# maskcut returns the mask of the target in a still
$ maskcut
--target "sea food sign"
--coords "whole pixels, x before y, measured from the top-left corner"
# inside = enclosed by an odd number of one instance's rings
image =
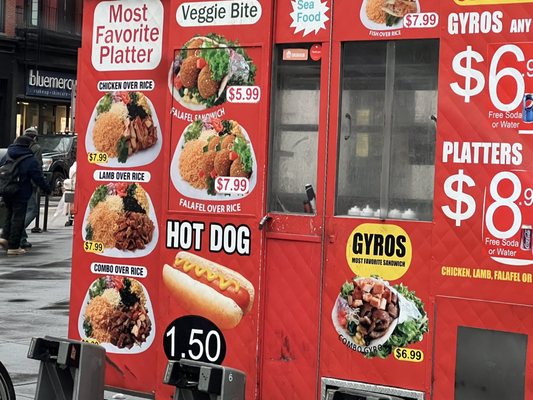
[[[76,82],[76,76],[73,74],[51,71],[29,69],[28,74],[26,88],[26,95],[30,96],[49,97],[66,99],[70,99],[72,90]]]

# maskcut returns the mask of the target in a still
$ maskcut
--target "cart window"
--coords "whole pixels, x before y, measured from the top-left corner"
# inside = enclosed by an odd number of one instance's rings
[[[514,333],[465,327],[459,327],[457,339],[455,383],[455,400],[523,400],[525,396],[525,371],[527,347],[527,335]]]
[[[275,212],[306,213],[303,203],[307,198],[305,187],[309,183],[316,189],[318,130],[320,83],[320,61],[304,60],[287,60],[287,53],[293,49],[309,49],[309,44],[298,45],[293,43],[289,46],[277,46],[275,52],[272,91],[269,171],[268,194],[268,210]]]
[[[343,48],[339,129],[336,206],[336,215],[360,215],[359,210],[367,209],[363,216],[432,220],[437,98],[438,64],[438,40],[405,40],[404,41],[356,42],[344,43]]]

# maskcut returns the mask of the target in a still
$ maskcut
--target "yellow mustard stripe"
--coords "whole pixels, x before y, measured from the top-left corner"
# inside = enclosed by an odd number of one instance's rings
[[[205,274],[208,282],[212,282],[218,279],[218,285],[222,291],[227,289],[231,286],[235,286],[234,287],[235,292],[239,292],[240,286],[238,282],[233,279],[226,279],[223,275],[214,272],[208,268],[199,266],[192,263],[186,260],[180,258],[176,258],[175,263],[177,267],[181,267],[185,273],[189,273],[193,268],[195,275],[199,278]]]

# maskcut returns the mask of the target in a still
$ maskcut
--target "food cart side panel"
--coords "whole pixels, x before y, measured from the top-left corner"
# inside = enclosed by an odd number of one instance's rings
[[[522,16],[527,14],[528,6],[523,4],[487,4],[483,2],[447,2],[442,4],[441,65],[435,187],[434,268],[432,272],[432,294],[436,296],[435,364],[433,371],[435,400],[454,397],[454,387],[472,389],[477,377],[460,377],[460,336],[471,327],[484,336],[478,343],[490,343],[487,335],[494,335],[492,346],[512,346],[506,354],[511,354],[511,348],[520,348],[519,354],[530,356],[531,346],[522,348],[517,344],[530,342],[530,325],[521,321],[530,314],[529,299],[524,295],[531,290],[533,261],[529,237],[532,218],[529,198],[532,176],[528,94],[533,90],[528,64],[533,54],[527,33],[519,27]],[[505,398],[531,398],[531,367],[527,361],[524,371],[512,374],[523,378],[515,386],[523,386],[524,391]],[[471,358],[482,365],[490,365],[492,353],[477,349],[472,351]],[[509,365],[502,358],[498,363],[507,371],[520,367],[518,357]],[[482,379],[492,382],[491,371],[479,369]],[[464,24],[464,17],[471,21],[477,17],[483,18],[483,24]],[[501,341],[504,336],[511,338],[508,342]],[[502,313],[513,316],[507,320]],[[486,356],[485,363],[479,360]]]
[[[108,277],[110,295],[116,300],[120,285],[128,285],[124,293],[132,294],[134,289],[142,311],[144,322],[140,322],[144,336],[131,346],[116,340],[119,334],[111,333],[98,337],[111,362],[106,369],[106,385],[145,392],[152,392],[156,382],[155,370],[146,370],[145,365],[155,365],[157,356],[158,312],[157,298],[159,286],[156,245],[161,232],[159,226],[161,222],[161,188],[157,176],[163,168],[163,150],[166,139],[164,103],[166,98],[165,87],[166,77],[163,53],[165,6],[160,0],[148,0],[140,2],[125,1],[120,3],[91,1],[84,3],[83,43],[79,66],[77,124],[79,136],[77,160],[78,167],[76,195],[77,199],[77,222],[74,227],[73,256],[69,334],[71,338],[95,341],[95,326],[89,332],[84,325],[88,305],[96,298],[103,303],[102,286],[90,296],[89,288],[94,289]],[[124,203],[124,198],[138,195],[142,205],[135,217],[144,219],[148,236],[132,250],[122,250],[116,246],[118,242],[103,246],[96,240],[89,240],[88,221],[95,205],[88,206],[96,189],[106,184],[121,185],[131,191],[116,201]],[[130,135],[121,155],[127,159],[120,161],[115,154],[102,151],[94,141],[96,117],[110,112],[110,103],[103,107],[104,99],[117,103],[128,101],[136,105],[140,120],[147,128],[146,134],[152,138],[146,148],[135,150],[126,155],[124,149],[133,149]],[[134,40],[127,43],[119,39],[105,42],[104,36],[137,29],[140,23],[148,27],[152,35],[144,40]],[[99,224],[95,231],[113,236],[118,227],[110,217],[109,224]],[[103,309],[104,318],[99,322],[91,321],[101,329],[118,319],[116,313],[112,319]],[[126,307],[119,304],[112,309],[117,313],[126,313]],[[126,214],[121,207],[118,215],[126,222],[131,214]],[[140,20],[134,21],[125,16],[131,11]],[[99,202],[106,203],[112,195],[110,191]],[[130,115],[126,115],[120,113],[124,127]],[[127,93],[127,97],[118,97],[118,92]],[[119,117],[113,117],[117,128]],[[108,132],[116,136],[117,129]],[[101,124],[100,128],[112,125]]]
[[[435,254],[440,266],[434,273],[437,294],[462,296],[467,293],[474,298],[520,303],[524,301],[521,289],[529,286],[533,262],[532,251],[520,249],[522,225],[529,225],[532,218],[529,202],[529,189],[532,183],[531,164],[532,147],[527,134],[529,127],[524,110],[525,94],[533,90],[525,61],[516,61],[522,58],[526,60],[533,54],[526,35],[510,31],[525,9],[523,4],[507,4],[495,10],[483,5],[462,7],[451,2],[444,11],[442,19],[451,21],[444,25],[441,52],[442,71],[439,90],[439,131],[437,147],[436,202],[435,212],[436,228]],[[484,33],[469,30],[468,26],[464,27],[457,21],[459,13],[471,13],[486,17],[488,32]],[[471,71],[477,77],[470,80],[471,89],[465,91],[464,72],[457,63],[468,58],[472,61]],[[471,151],[476,143],[485,147],[478,153]],[[454,195],[451,185],[461,184],[462,188]],[[510,147],[510,155],[506,156],[498,150]],[[460,40],[459,31],[469,39]],[[456,271],[445,267],[460,267]]]
[[[533,395],[531,391],[533,377],[530,372],[532,367],[531,347],[528,339],[532,333],[532,328],[528,321],[531,316],[531,306],[442,296],[438,296],[435,301],[438,316],[434,350],[435,354],[433,389],[433,399],[440,400],[479,393],[479,389],[470,387],[473,381],[492,396],[499,394],[501,397],[531,399]],[[492,368],[495,353],[499,359],[497,364],[498,373],[493,375]],[[467,346],[471,346],[477,353],[468,356]],[[476,376],[476,371],[487,372],[485,376],[479,374],[469,382],[469,376]],[[465,336],[465,332],[474,333],[469,337]],[[454,382],[463,378],[459,386]],[[488,378],[496,381],[497,388]],[[502,340],[498,343],[493,342],[496,338]],[[515,341],[511,344],[510,337],[514,337]],[[471,369],[471,374],[464,369]],[[461,378],[457,376],[462,373]]]
[[[169,350],[172,340],[181,337],[191,338],[191,328],[204,330],[203,336],[193,336],[194,340],[200,338],[207,348],[206,332],[211,338],[220,337],[225,354],[217,359],[205,360],[205,351],[202,360],[210,361],[241,370],[246,373],[246,397],[256,398],[258,362],[258,334],[260,321],[262,241],[258,226],[263,210],[263,204],[267,132],[270,65],[271,11],[269,2],[225,2],[241,6],[257,6],[260,11],[254,18],[234,19],[202,24],[185,20],[186,7],[199,7],[204,3],[171,1],[168,22],[169,42],[166,48],[168,58],[165,87],[169,100],[166,107],[169,139],[164,179],[167,190],[164,196],[163,236],[160,245],[160,266],[172,265],[178,253],[185,251],[208,261],[220,264],[240,274],[252,284],[255,290],[255,298],[251,309],[235,327],[223,327],[219,322],[215,323],[220,333],[198,326],[203,321],[216,319],[185,307],[164,282],[163,277],[159,297],[161,309],[159,320],[161,327],[159,339],[160,345],[157,363],[157,398],[168,397],[174,389],[162,383],[168,359],[190,358],[190,354],[199,351],[195,344],[171,357]],[[180,167],[180,157],[185,143],[184,134],[197,119],[213,123],[213,118],[232,124],[242,131],[252,149],[254,186],[245,195],[212,196],[190,189],[182,178]],[[176,74],[172,68],[174,62],[195,36],[217,40],[222,46],[210,45],[210,49],[224,48],[229,42],[229,47],[243,52],[256,69],[255,82],[249,86],[260,90],[260,99],[250,98],[248,102],[226,101],[216,105],[195,107],[182,100],[174,85]],[[193,237],[179,234],[180,227],[199,229]],[[236,250],[230,248],[234,231],[238,236]],[[222,7],[222,2],[212,2],[213,7]],[[193,321],[186,327],[183,321]],[[212,348],[210,356],[216,353]]]
[[[318,359],[318,328],[320,297],[320,277],[321,251],[318,238],[308,241],[292,239],[276,239],[267,237],[266,244],[267,259],[266,264],[264,327],[262,331],[263,345],[260,390],[259,398],[284,399],[290,392],[294,398],[317,398],[318,386],[316,382]]]

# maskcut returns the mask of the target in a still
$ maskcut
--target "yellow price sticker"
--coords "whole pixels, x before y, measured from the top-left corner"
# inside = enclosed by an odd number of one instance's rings
[[[89,163],[107,163],[108,161],[108,157],[107,153],[99,152],[89,152],[88,155],[88,159]]]
[[[412,349],[398,347],[394,349],[394,357],[398,360],[402,361],[415,362],[422,362],[424,358],[424,354],[423,351],[416,349]]]
[[[85,252],[96,253],[101,253],[105,250],[104,249],[103,243],[99,242],[89,241],[85,241],[84,244],[84,250]]]

